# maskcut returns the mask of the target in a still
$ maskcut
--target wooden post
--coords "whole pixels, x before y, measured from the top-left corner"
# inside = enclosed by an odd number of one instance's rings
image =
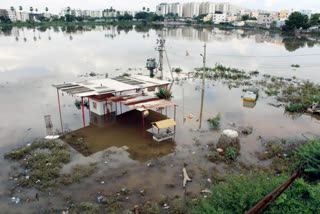
[[[59,108],[60,118],[61,128],[62,134],[64,132],[63,128],[62,115],[61,110],[60,99],[59,94],[59,90],[57,89],[58,100]]]

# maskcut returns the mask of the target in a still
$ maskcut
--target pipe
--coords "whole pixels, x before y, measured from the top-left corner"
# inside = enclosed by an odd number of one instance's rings
[[[64,132],[63,128],[62,115],[61,110],[60,99],[59,94],[59,90],[57,89],[58,102],[59,108],[60,118],[61,128],[62,134]]]
[[[85,126],[85,119],[84,106],[83,97],[81,97],[82,108],[83,122],[84,128]]]

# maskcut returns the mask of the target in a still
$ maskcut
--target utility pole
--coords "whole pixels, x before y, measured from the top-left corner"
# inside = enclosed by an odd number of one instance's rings
[[[160,75],[158,75],[158,78],[162,80],[163,80],[163,58],[164,46],[166,41],[163,38],[163,31],[161,31],[161,39],[158,39],[157,42],[158,46],[159,44],[158,48],[159,54],[159,71]]]
[[[206,62],[206,42],[204,45],[204,51],[203,56],[201,53],[201,55],[203,58],[203,68],[202,83],[202,87],[201,102],[200,118],[199,123],[199,129],[201,129],[202,118],[203,110],[204,93],[205,82],[205,78]]]

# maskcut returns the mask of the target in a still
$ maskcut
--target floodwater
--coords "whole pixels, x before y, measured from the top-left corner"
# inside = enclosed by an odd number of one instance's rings
[[[236,129],[249,125],[253,127],[253,135],[241,136],[240,160],[249,163],[258,161],[254,152],[262,150],[262,143],[270,139],[294,141],[301,138],[301,134],[308,132],[319,133],[320,119],[307,115],[287,115],[283,107],[275,108],[267,103],[276,103],[275,99],[261,95],[253,108],[245,107],[241,97],[243,93],[241,87],[230,89],[223,82],[206,80],[202,121],[200,125],[201,91],[201,79],[184,79],[185,74],[175,75],[179,80],[172,84],[173,102],[178,104],[176,117],[177,124],[174,142],[155,143],[149,133],[145,139],[142,135],[141,121],[117,118],[116,121],[99,124],[90,116],[89,111],[85,109],[86,127],[83,129],[82,112],[75,107],[74,102],[76,98],[68,95],[60,96],[64,129],[72,132],[76,138],[83,138],[90,143],[89,154],[83,154],[72,147],[72,162],[63,169],[67,171],[70,166],[77,164],[86,164],[93,161],[98,162],[99,172],[77,184],[67,187],[55,194],[41,193],[42,201],[15,205],[11,203],[12,195],[8,189],[12,183],[8,182],[9,162],[1,158],[0,199],[0,208],[8,213],[23,213],[26,208],[32,212],[38,210],[42,212],[53,207],[62,208],[67,207],[63,194],[72,194],[73,201],[94,201],[99,191],[111,195],[125,187],[133,191],[128,207],[142,200],[139,192],[143,189],[147,189],[144,200],[158,197],[162,194],[174,195],[183,193],[181,171],[183,164],[187,162],[188,168],[195,171],[193,182],[188,185],[188,190],[197,193],[204,187],[200,184],[206,181],[196,169],[202,168],[207,170],[216,165],[205,160],[204,155],[207,150],[207,144],[216,142],[222,130],[229,128]],[[0,31],[0,122],[0,155],[16,147],[46,136],[44,115],[51,115],[54,130],[60,130],[60,119],[58,106],[57,93],[52,84],[89,79],[104,78],[107,72],[109,77],[115,77],[124,73],[149,75],[145,65],[146,59],[156,57],[156,40],[162,31],[158,29],[138,28],[93,27],[64,28],[56,27],[49,29],[11,29]],[[257,70],[262,74],[266,74],[314,81],[319,83],[320,77],[319,69],[320,39],[315,37],[287,37],[267,32],[253,32],[241,30],[198,29],[189,27],[168,28],[164,33],[167,53],[171,67],[181,67],[184,73],[192,72],[194,68],[202,66],[203,43],[207,42],[207,66],[212,67],[217,63],[250,71]],[[220,112],[222,117],[220,130],[211,130],[206,120]],[[33,197],[35,190],[22,190],[14,195]],[[121,173],[125,174],[116,179],[104,180],[101,175],[110,176]],[[168,108],[166,114],[173,119],[173,108]],[[165,63],[166,77],[170,77],[168,70],[168,63]],[[301,68],[295,69],[291,68],[291,64],[299,64]],[[94,77],[87,76],[91,71],[100,75]],[[196,118],[188,119],[188,114],[193,114]],[[147,163],[152,163],[153,167],[148,167]]]

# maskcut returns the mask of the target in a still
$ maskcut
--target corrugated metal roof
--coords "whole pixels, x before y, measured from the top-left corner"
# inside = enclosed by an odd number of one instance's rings
[[[144,111],[148,109],[162,108],[163,107],[175,106],[176,104],[170,101],[151,96],[149,95],[144,95],[135,93],[133,94],[118,96],[114,96],[106,100],[114,102],[119,102],[124,105],[131,109],[135,109],[139,111]]]
[[[119,92],[134,90],[143,88],[156,87],[163,86],[168,84],[171,82],[161,80],[153,79],[147,76],[137,75],[132,75],[134,76],[126,77],[108,78],[92,80],[88,80],[79,82],[69,83],[57,84],[52,86],[58,89],[74,95],[84,97],[88,96],[105,94]]]

